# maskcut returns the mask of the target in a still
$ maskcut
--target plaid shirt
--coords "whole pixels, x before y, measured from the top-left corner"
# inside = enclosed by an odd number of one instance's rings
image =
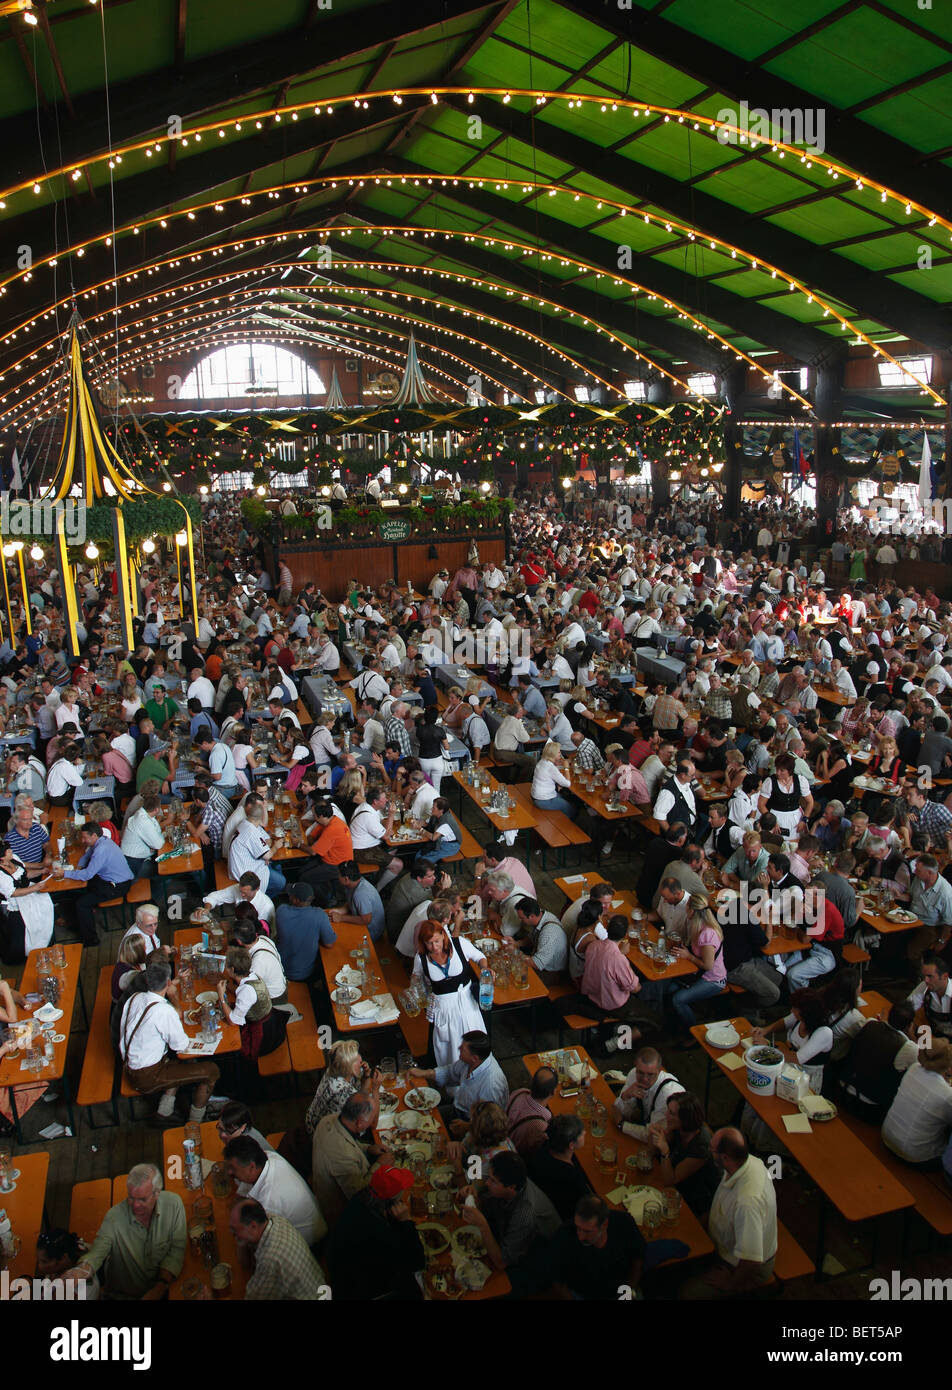
[[[605,766],[605,762],[599,749],[592,739],[586,737],[579,746],[576,753],[574,762],[576,767],[588,771],[601,771]]]
[[[761,697],[767,699],[771,699],[775,698],[779,685],[779,677],[776,671],[764,675],[757,688],[757,694]]]
[[[275,1213],[269,1213],[269,1221],[254,1251],[254,1272],[247,1283],[245,1299],[251,1301],[314,1301],[321,1298],[321,1290],[325,1283],[323,1272],[311,1253],[303,1237],[285,1217]]]
[[[704,700],[704,709],[706,714],[717,720],[730,720],[732,709],[730,697],[725,688],[721,685],[718,689],[710,689]]]
[[[675,697],[669,694],[662,694],[657,697],[652,714],[653,728],[665,731],[675,730],[680,720],[688,717],[688,712],[680,701]]]
[[[224,827],[232,811],[232,807],[227,798],[214,787],[210,787],[208,804],[204,807],[201,822],[208,834],[216,856],[220,856],[223,836]]]
[[[409,735],[402,720],[392,715],[387,721],[385,727],[385,743],[398,747],[401,757],[410,757],[412,753]]]
[[[927,800],[924,805],[917,813],[917,821],[919,829],[929,836],[931,845],[944,845],[947,833],[952,825],[952,813],[943,803]]]

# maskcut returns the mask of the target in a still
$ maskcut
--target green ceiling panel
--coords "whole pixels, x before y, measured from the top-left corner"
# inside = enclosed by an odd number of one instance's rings
[[[916,237],[898,235],[883,237],[839,248],[837,253],[849,260],[873,270],[880,270],[895,266],[911,265],[916,263],[919,241]]]
[[[936,302],[947,304],[952,301],[952,261],[941,264],[934,263],[931,269],[900,273],[889,278],[897,283]]]
[[[919,86],[915,90],[872,107],[863,112],[864,121],[922,151],[949,147],[952,143],[952,75],[947,74]]]
[[[670,107],[685,105],[704,90],[703,84],[663,62],[641,49],[622,45],[589,72],[589,79],[623,95]],[[573,84],[571,90],[581,90]]]
[[[921,74],[936,65],[937,51],[930,42],[868,6],[862,6],[766,64],[767,70],[794,83],[802,83],[804,73],[809,73],[809,88],[823,98],[841,107],[865,100],[888,88]]]
[[[750,212],[757,212],[803,197],[803,186],[775,165],[758,160],[725,169],[699,181],[697,186],[700,191]]]
[[[880,0],[881,6],[894,11],[904,19],[913,19],[921,28],[935,33],[938,38],[945,40],[947,44],[952,44],[952,8],[932,0],[931,6],[911,12],[909,0]]]
[[[744,4],[729,0],[720,0],[715,7],[707,0],[676,0],[664,10],[664,18],[746,59],[750,60],[788,39],[792,30],[785,21],[787,12],[778,7],[774,0],[745,0]],[[804,27],[827,14],[834,7],[830,0],[797,0],[796,17],[798,25]]]
[[[466,64],[460,75],[459,85],[471,84],[478,87],[496,88],[507,86],[517,89],[554,90],[561,86],[574,69],[575,63],[571,62],[566,66],[557,66],[538,54],[531,55],[496,37],[489,39]],[[545,57],[556,58],[555,54],[547,48]]]

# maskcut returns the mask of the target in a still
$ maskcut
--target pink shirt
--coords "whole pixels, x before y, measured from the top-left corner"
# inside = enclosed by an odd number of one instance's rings
[[[637,992],[640,987],[638,979],[627,959],[619,951],[617,943],[610,940],[595,939],[585,950],[581,992],[601,1008],[608,1010],[619,1009],[627,1003],[630,995]]]
[[[713,965],[709,970],[703,972],[701,978],[713,982],[722,982],[726,976],[726,969],[722,947],[722,940],[717,931],[710,927],[704,927],[699,933],[697,938],[696,947],[699,955],[702,948],[706,946],[713,947],[715,954]]]
[[[513,857],[507,857],[499,862],[494,872],[504,873],[511,877],[515,888],[529,897],[536,898],[536,889],[528,870],[520,861]],[[481,897],[486,897],[481,885],[479,892]]]
[[[115,749],[111,749],[102,755],[102,760],[104,773],[115,778],[117,782],[129,785],[133,779],[133,770],[125,757]]]

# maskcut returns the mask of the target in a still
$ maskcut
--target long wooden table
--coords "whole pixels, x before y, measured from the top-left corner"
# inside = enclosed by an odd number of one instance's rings
[[[506,817],[490,809],[491,798],[497,791],[502,790],[508,795],[509,789],[490,776],[487,797],[482,796],[483,787],[478,788],[468,783],[459,769],[453,773],[453,780],[468,797],[499,833],[532,829],[535,825],[535,819],[529,811],[517,803]],[[482,779],[488,776],[484,768],[480,774]]]
[[[416,1182],[413,1189],[406,1194],[412,1217],[417,1224],[432,1222],[444,1226],[451,1232],[468,1224],[456,1205],[450,1213],[430,1218],[425,1213],[425,1190],[431,1186],[429,1178],[433,1165],[431,1160],[427,1165],[427,1178]],[[504,1271],[492,1270],[490,1277],[481,1290],[464,1292],[460,1298],[467,1301],[482,1301],[503,1297],[511,1291],[510,1280]],[[449,1137],[442,1116],[435,1110],[430,1112],[438,1127],[438,1132],[429,1137],[411,1131],[406,1142],[415,1143],[421,1142],[430,1146],[430,1159],[437,1149],[445,1150]],[[447,1250],[438,1255],[427,1255],[427,1273],[437,1270],[448,1271],[452,1266],[451,1250]],[[398,1142],[397,1137],[408,1133],[393,1127],[375,1130],[376,1141],[385,1146],[389,1142]],[[395,1115],[407,1111],[406,1090],[395,1083],[387,1088],[399,1097]],[[447,1301],[447,1295],[434,1292],[427,1278],[425,1297],[440,1302]],[[402,1166],[402,1159],[395,1157],[395,1166]],[[482,1261],[489,1265],[488,1256]]]
[[[49,1153],[42,1152],[29,1154],[14,1154],[12,1166],[20,1172],[14,1190],[7,1193],[0,1192],[0,1207],[6,1210],[14,1236],[20,1241],[19,1252],[5,1265],[11,1279],[18,1277],[32,1278],[35,1272],[37,1239],[42,1229],[49,1164]]]
[[[206,1178],[201,1191],[190,1189],[184,1183],[184,1150],[185,1128],[166,1129],[163,1136],[165,1188],[181,1196],[186,1208],[187,1226],[191,1220],[192,1207],[196,1198],[203,1195],[211,1198],[220,1262],[230,1264],[232,1272],[232,1285],[229,1297],[233,1300],[243,1299],[248,1273],[239,1260],[229,1222],[230,1212],[237,1194],[234,1189],[225,1197],[217,1197],[213,1194],[210,1180]],[[195,1276],[208,1285],[210,1271],[188,1241],[181,1277],[171,1288],[169,1297],[174,1300],[182,1299],[182,1283]],[[202,1156],[212,1162],[222,1162],[223,1144],[214,1121],[207,1121],[201,1125]],[[115,1201],[126,1195],[124,1189],[120,1197],[113,1196]],[[116,1180],[124,1184],[124,1177]]]
[[[589,1088],[591,1094],[605,1106],[608,1112],[604,1137],[596,1139],[592,1133],[593,1119],[579,1116],[585,1126],[585,1142],[576,1155],[593,1189],[602,1198],[622,1185],[647,1185],[662,1190],[664,1185],[659,1179],[656,1166],[648,1173],[628,1166],[627,1161],[643,1150],[650,1150],[650,1146],[622,1132],[618,1127],[612,1114],[615,1096],[583,1047],[574,1047],[566,1050],[576,1052],[580,1060],[588,1064],[591,1078]],[[666,1238],[681,1240],[689,1247],[689,1253],[683,1259],[694,1259],[710,1254],[714,1247],[706,1231],[683,1200],[677,1223],[664,1226],[661,1233]],[[578,1114],[578,1097],[564,1097],[558,1088],[548,1104],[552,1114]],[[609,1171],[600,1167],[597,1158],[598,1148],[604,1142],[616,1144],[617,1160]],[[542,1064],[539,1054],[534,1053],[523,1057],[523,1063],[531,1076]]]
[[[57,1006],[62,1012],[62,1017],[55,1022],[52,1033],[64,1040],[54,1044],[54,1062],[37,1073],[20,1070],[24,1054],[18,1050],[0,1059],[0,1087],[9,1087],[11,1110],[19,1143],[24,1142],[16,1105],[16,1089],[61,1081],[68,1112],[70,1129],[75,1133],[76,1129],[73,1115],[70,1082],[66,1067],[66,1061],[75,1003],[79,994],[87,1027],[88,1019],[80,981],[80,967],[83,951],[82,944],[63,945],[66,961],[64,969],[51,971],[62,980],[62,990]],[[19,988],[23,995],[40,992],[37,970],[38,951],[34,950],[29,953]]]
[[[583,776],[587,782],[591,774],[579,772],[574,766],[569,769],[572,793],[601,818],[610,823],[618,821],[636,821],[646,814],[650,814],[650,804],[640,807],[631,802],[621,802],[618,810],[608,810],[606,794],[607,788],[602,785],[592,789],[583,784]]]
[[[232,1024],[221,1023],[222,1040],[214,1055],[240,1051],[241,1041],[239,1028]],[[204,929],[198,927],[181,928],[174,933],[173,943],[175,947],[200,945]],[[200,1030],[197,1024],[189,1023],[185,1017],[186,1013],[199,1006],[191,1002],[182,1001],[179,1011],[183,1028],[190,1037],[196,1037]],[[196,980],[193,984],[193,994],[205,992],[216,992],[213,982]],[[188,1058],[190,1054],[180,1053],[179,1057]]]
[[[905,1210],[915,1203],[912,1195],[867,1148],[839,1117],[813,1126],[811,1134],[789,1133],[783,1123],[783,1116],[797,1114],[797,1106],[774,1095],[761,1095],[748,1089],[746,1066],[731,1070],[721,1064],[717,1067],[819,1187],[823,1197],[819,1205],[815,1261],[818,1272],[822,1269],[825,1247],[827,1204],[831,1202],[848,1222],[873,1220],[889,1213]],[[720,1064],[725,1056],[740,1055],[736,1049],[716,1049],[706,1042],[707,1024],[691,1026],[690,1032],[699,1041],[709,1060],[709,1076],[712,1062]],[[731,1022],[742,1039],[753,1031],[747,1019],[734,1017]],[[775,1038],[769,1044],[791,1058],[792,1050]],[[866,1009],[875,1007],[867,1000]]]
[[[355,966],[350,953],[363,945],[366,936],[370,949],[369,972],[379,980],[379,987],[372,992],[379,995],[388,991],[375,944],[370,938],[366,928],[358,923],[335,922],[334,927],[338,938],[333,945],[321,947],[321,961],[329,993],[337,989],[336,976],[344,966]],[[349,1012],[341,1008],[331,999],[336,1030],[342,1034],[352,1034],[366,1032],[381,1028],[398,1027],[397,1019],[387,1023],[373,1022],[358,1024],[351,1022]],[[368,997],[368,991],[364,990],[363,998]]]

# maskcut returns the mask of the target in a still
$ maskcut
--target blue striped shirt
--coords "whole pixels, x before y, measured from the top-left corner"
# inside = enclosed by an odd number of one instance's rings
[[[37,822],[32,824],[28,837],[23,837],[16,829],[12,821],[4,838],[6,843],[12,847],[15,855],[25,863],[29,864],[38,863],[42,861],[49,839],[49,835],[44,826]]]

